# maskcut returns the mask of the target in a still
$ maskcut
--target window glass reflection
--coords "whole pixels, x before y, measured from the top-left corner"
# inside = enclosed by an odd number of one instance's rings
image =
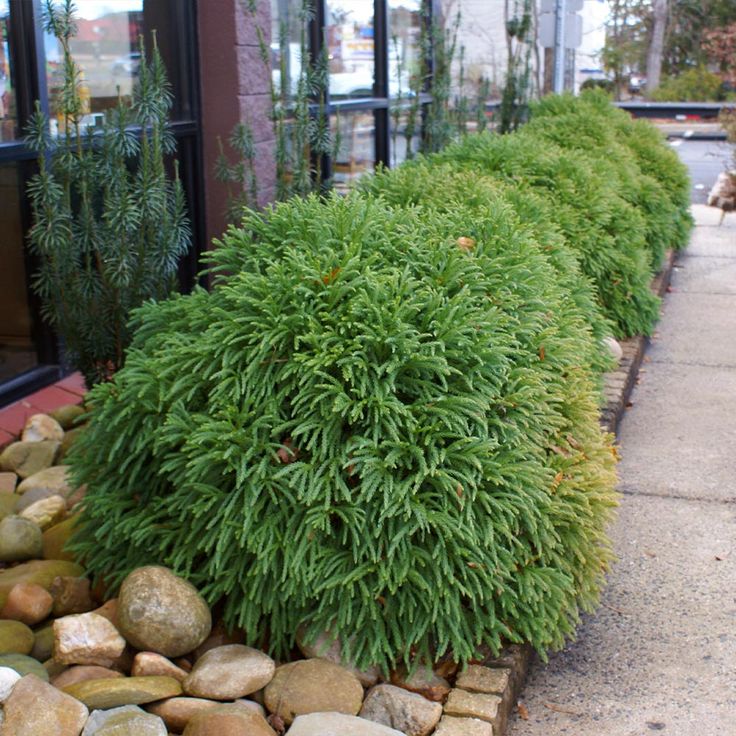
[[[8,0],[0,0],[0,142],[11,140],[17,137],[17,118],[9,42],[9,32],[10,14]]]
[[[365,0],[331,0],[327,5],[327,26],[325,30],[328,50],[330,79],[329,88],[331,98],[337,99],[369,97],[373,95],[375,58],[374,53],[374,28],[373,3]]]
[[[81,71],[82,78],[81,91],[85,115],[81,122],[83,127],[93,126],[101,123],[104,111],[116,105],[119,93],[123,98],[130,98],[138,74],[141,58],[139,51],[139,39],[144,30],[143,15],[143,0],[77,0],[75,17],[78,30],[70,42],[71,52]],[[44,41],[48,89],[52,105],[63,84],[63,54],[60,44],[52,34],[45,34]],[[60,121],[52,120],[52,133],[57,132]]]
[[[339,135],[339,147],[333,163],[333,182],[336,190],[342,192],[347,191],[354,182],[362,175],[374,171],[375,167],[375,119],[372,112],[343,112],[331,118],[331,128],[334,135]]]
[[[0,242],[0,313],[0,383],[36,366],[37,356],[32,334],[32,325],[28,299],[24,251],[24,236],[21,219],[21,192],[18,164],[0,165],[0,231],[2,235]]]
[[[388,8],[389,38],[389,92],[392,97],[404,98],[412,94],[412,90],[417,88],[418,77],[421,73],[421,50],[420,46],[421,28],[421,10],[422,0],[389,0]]]

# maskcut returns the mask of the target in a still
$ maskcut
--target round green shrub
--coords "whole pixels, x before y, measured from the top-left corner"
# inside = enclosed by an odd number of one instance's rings
[[[249,642],[285,655],[301,623],[314,635],[327,628],[341,634],[350,660],[387,666],[449,651],[465,662],[484,644],[496,650],[503,640],[529,641],[542,652],[572,633],[579,611],[594,604],[610,554],[604,530],[614,505],[614,461],[610,438],[601,433],[589,366],[591,332],[554,265],[507,204],[492,202],[470,232],[467,209],[441,213],[409,207],[394,208],[378,197],[353,196],[294,200],[260,215],[249,213],[240,229],[229,229],[213,258],[214,288],[143,307],[135,315],[135,338],[125,366],[110,383],[93,388],[91,422],[70,456],[75,478],[89,486],[73,547],[92,573],[107,580],[111,594],[131,568],[151,562],[166,564],[192,581],[212,604],[219,603],[227,624],[243,626]]]
[[[513,135],[497,136],[486,134],[469,136],[436,155],[432,160],[447,163],[483,175],[494,176],[522,191],[529,190],[548,200],[552,221],[560,228],[568,244],[578,255],[581,270],[594,285],[598,302],[604,314],[611,322],[617,338],[651,333],[659,313],[659,300],[650,290],[651,274],[650,259],[646,245],[646,226],[641,211],[623,199],[618,190],[618,183],[598,158],[576,150],[567,150],[525,131],[526,126]]]

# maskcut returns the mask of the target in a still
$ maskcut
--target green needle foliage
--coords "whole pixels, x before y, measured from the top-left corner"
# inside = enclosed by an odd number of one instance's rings
[[[80,93],[81,73],[70,51],[70,41],[75,32],[73,1],[67,0],[59,7],[47,0],[45,30],[55,35],[63,50],[64,82],[56,105],[61,123],[58,137],[49,135],[49,121],[37,105],[26,141],[38,153],[39,171],[28,187],[34,222],[28,239],[41,264],[32,284],[42,300],[44,316],[63,338],[71,362],[82,371],[88,385],[105,380],[123,365],[125,349],[131,340],[127,324],[130,311],[147,300],[165,298],[175,285],[178,260],[189,249],[190,235],[181,183],[167,176],[164,159],[175,150],[175,141],[166,127],[172,99],[162,60],[155,44],[148,60],[141,40],[142,62],[131,105],[120,100],[116,108],[107,113],[102,128],[87,128],[83,125],[84,107]]]
[[[249,641],[284,656],[301,623],[314,635],[328,627],[343,635],[349,660],[386,667],[451,651],[459,661],[468,661],[484,644],[497,651],[502,641],[529,641],[542,652],[572,634],[580,612],[594,605],[611,554],[603,531],[615,504],[613,450],[598,424],[595,388],[587,358],[596,349],[587,319],[568,293],[567,281],[507,203],[490,193],[482,204],[439,212],[429,207],[391,207],[384,199],[357,194],[293,200],[245,218],[241,229],[230,228],[212,257],[215,288],[141,307],[135,314],[136,335],[123,371],[93,390],[91,426],[76,446],[72,460],[76,480],[90,485],[73,547],[94,575],[107,579],[111,593],[133,567],[154,561],[171,566],[200,588],[210,603],[220,602],[227,623],[244,627]]]

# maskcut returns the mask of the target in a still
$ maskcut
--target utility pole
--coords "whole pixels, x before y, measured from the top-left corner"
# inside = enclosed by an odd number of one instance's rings
[[[565,66],[565,30],[566,8],[566,0],[556,0],[555,5],[555,22],[554,55],[554,93],[561,94],[564,90]]]

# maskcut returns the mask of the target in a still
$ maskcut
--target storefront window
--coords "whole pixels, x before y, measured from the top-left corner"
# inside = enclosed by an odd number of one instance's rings
[[[375,167],[375,121],[374,114],[369,111],[360,111],[356,112],[342,112],[337,116],[332,116],[331,125],[333,135],[338,135],[339,125],[339,149],[333,163],[334,184],[337,191],[346,192],[354,182],[362,175],[374,171]]]
[[[272,26],[270,50],[272,82],[276,91],[286,96],[295,96],[297,92],[297,85],[301,71],[302,55],[302,43],[307,44],[307,30],[305,9],[303,0],[271,0],[271,16]],[[282,74],[287,81],[282,89]]]
[[[330,80],[329,87],[331,99],[361,98],[373,96],[375,60],[373,3],[362,0],[331,0],[327,5],[327,24],[325,31],[328,50]]]
[[[37,364],[37,352],[32,336],[32,324],[29,306],[24,251],[24,235],[20,215],[20,184],[17,164],[0,165],[0,231],[3,235],[0,239],[0,330],[0,382],[10,379],[16,375],[32,368]]]
[[[0,142],[12,140],[17,137],[17,118],[11,62],[9,39],[9,7],[8,0],[0,0]]]

